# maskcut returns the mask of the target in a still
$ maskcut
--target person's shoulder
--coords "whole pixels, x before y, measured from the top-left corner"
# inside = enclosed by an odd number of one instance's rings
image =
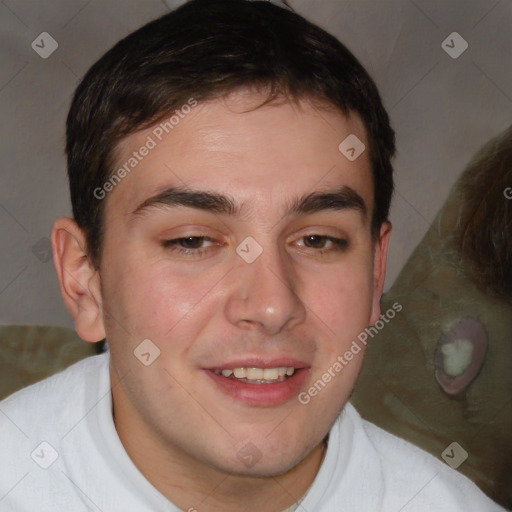
[[[485,495],[470,479],[419,447],[399,437],[360,417],[355,408],[350,406],[348,413],[369,440],[378,457],[384,484],[384,502],[388,501],[395,506],[400,505],[403,512],[416,510],[429,511],[449,510],[453,512],[459,510],[480,512],[484,511],[495,512],[505,510]]]
[[[108,386],[108,352],[81,360],[58,373],[12,394],[0,402],[0,452],[2,460],[0,467],[0,484],[1,510],[61,510],[65,509],[57,504],[70,499],[75,511],[80,500],[72,492],[62,493],[71,484],[63,471],[73,463],[76,450],[72,434],[80,424],[84,427],[84,420],[101,397],[100,393]],[[81,443],[90,443],[90,438],[81,431]]]
[[[0,403],[0,410],[3,414],[3,419],[0,423],[0,430],[5,431],[5,419],[10,420],[10,426],[17,425],[23,431],[22,425],[27,425],[27,429],[32,430],[47,418],[54,422],[58,416],[64,415],[69,416],[75,408],[79,407],[82,402],[87,386],[98,379],[100,374],[108,369],[108,352],[95,356],[91,356],[77,362],[65,369],[43,380],[21,389],[3,399]]]

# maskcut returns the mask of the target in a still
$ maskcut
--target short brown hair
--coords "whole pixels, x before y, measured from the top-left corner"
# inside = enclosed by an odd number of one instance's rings
[[[360,116],[367,131],[375,194],[372,227],[374,233],[388,217],[393,187],[393,169],[390,161],[395,152],[395,135],[373,80],[349,50],[334,37],[294,12],[267,1],[229,0],[191,0],[172,12],[147,24],[120,41],[91,67],[76,90],[67,119],[66,148],[72,208],[75,221],[85,231],[88,255],[95,268],[99,268],[104,224],[104,203],[95,196],[94,191],[110,179],[114,171],[115,149],[119,141],[130,134],[159,122],[193,97],[198,101],[219,98],[239,88],[256,88],[268,91],[268,98],[263,104],[269,103],[279,96],[294,100],[305,98],[318,100],[345,113],[354,112]]]

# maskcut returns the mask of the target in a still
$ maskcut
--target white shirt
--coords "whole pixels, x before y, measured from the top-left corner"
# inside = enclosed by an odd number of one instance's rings
[[[15,393],[0,403],[0,512],[75,512],[90,511],[113,512],[173,512],[179,510],[146,479],[129,458],[117,434],[112,415],[108,352],[78,362],[60,373]],[[317,477],[300,503],[299,511],[318,512],[360,511],[365,512],[496,512],[505,510],[485,496],[471,481],[424,451],[362,419],[351,404],[347,404],[330,431],[328,447]]]

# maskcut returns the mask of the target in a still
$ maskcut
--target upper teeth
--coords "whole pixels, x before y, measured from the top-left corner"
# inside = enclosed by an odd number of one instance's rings
[[[229,377],[232,375],[237,378],[244,378],[248,380],[275,380],[286,375],[289,376],[293,375],[295,368],[293,367],[262,368],[252,368],[240,367],[242,368],[224,369],[220,372],[224,377]]]

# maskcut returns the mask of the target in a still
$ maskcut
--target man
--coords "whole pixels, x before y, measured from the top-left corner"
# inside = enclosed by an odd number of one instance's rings
[[[54,260],[64,301],[82,338],[92,343],[107,339],[108,353],[86,359],[58,375],[12,395],[1,404],[2,510],[201,511],[291,511],[500,510],[467,479],[424,452],[362,420],[348,401],[362,364],[365,346],[361,332],[381,319],[380,305],[390,230],[388,214],[393,186],[390,160],[394,153],[394,135],[372,79],[342,44],[296,14],[267,2],[239,0],[194,0],[123,39],[91,68],[76,91],[67,121],[68,170],[74,218],[57,219],[52,234]]]

